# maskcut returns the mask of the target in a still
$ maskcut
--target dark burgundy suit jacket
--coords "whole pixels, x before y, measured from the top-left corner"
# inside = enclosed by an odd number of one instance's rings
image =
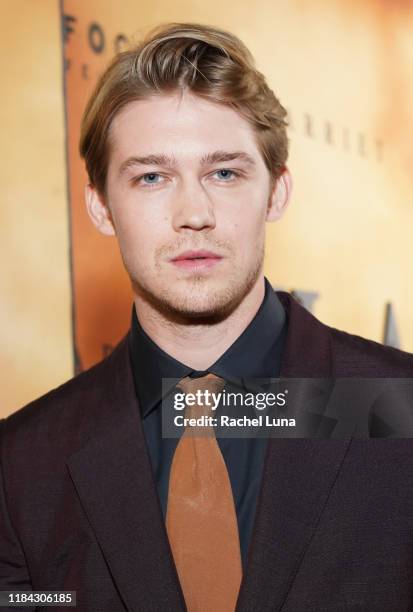
[[[2,482],[0,501],[0,589],[77,590],[77,610],[95,612],[178,612],[186,609],[165,530],[134,388],[126,336],[106,359],[1,421]],[[413,439],[279,439],[269,441],[247,567],[240,590],[236,612],[338,612],[342,611],[403,612],[413,609]],[[413,377],[413,355],[328,327],[317,320],[287,293],[277,292],[288,314],[289,328],[282,368],[283,377]]]

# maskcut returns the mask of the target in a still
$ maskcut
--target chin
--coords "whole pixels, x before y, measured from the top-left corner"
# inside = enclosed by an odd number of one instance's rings
[[[211,283],[188,283],[185,288],[177,282],[173,288],[165,288],[165,286],[152,286],[134,283],[135,290],[156,310],[168,319],[181,324],[206,323],[215,323],[226,318],[238,304],[240,298],[230,282],[214,282],[211,278]]]
[[[226,291],[220,292],[215,288],[204,288],[198,290],[186,291],[181,294],[160,296],[160,300],[168,311],[172,314],[190,319],[196,319],[216,317],[222,317],[226,315],[231,311],[231,306],[233,301]]]
[[[247,275],[239,270],[232,270],[231,274],[226,276],[222,274],[217,279],[212,275],[205,274],[189,276],[185,278],[165,280],[163,275],[158,275],[155,283],[152,282],[156,275],[151,278],[141,278],[139,283],[135,278],[132,282],[135,292],[156,310],[168,319],[181,324],[206,323],[215,323],[226,318],[235,310],[252,288],[259,276],[264,258],[260,257]]]

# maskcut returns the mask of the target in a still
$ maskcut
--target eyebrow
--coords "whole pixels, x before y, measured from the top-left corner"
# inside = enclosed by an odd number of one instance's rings
[[[177,166],[177,162],[175,158],[162,154],[152,154],[144,156],[132,156],[128,158],[120,165],[119,172],[120,177],[127,169],[136,165],[159,165],[169,167]],[[207,153],[200,158],[200,162],[201,166],[204,166],[219,162],[224,162],[236,160],[243,161],[252,166],[256,165],[255,159],[244,151],[239,151],[229,152],[221,150],[218,150],[211,153]]]

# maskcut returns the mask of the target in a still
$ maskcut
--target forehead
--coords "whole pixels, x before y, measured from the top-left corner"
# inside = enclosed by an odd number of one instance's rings
[[[129,102],[115,117],[110,127],[109,139],[112,156],[130,155],[151,150],[164,150],[177,156],[184,155],[190,157],[212,149],[226,149],[230,147],[243,150],[257,158],[259,154],[254,131],[248,121],[233,109],[227,106],[204,99],[189,92],[157,95],[142,100]]]

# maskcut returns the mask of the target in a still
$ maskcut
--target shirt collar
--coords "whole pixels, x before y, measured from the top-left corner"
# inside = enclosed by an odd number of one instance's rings
[[[284,308],[268,280],[265,278],[265,296],[254,318],[229,348],[205,371],[198,371],[177,360],[162,349],[145,333],[137,317],[134,303],[132,307],[131,328],[129,336],[131,360],[136,391],[143,419],[156,406],[169,389],[167,384],[162,385],[162,379],[174,379],[179,380],[187,376],[197,377],[211,372],[229,381],[240,383],[240,379],[259,378],[270,378],[278,375],[275,370],[276,362],[280,362],[286,329],[286,316]],[[171,382],[170,387],[175,385]]]

